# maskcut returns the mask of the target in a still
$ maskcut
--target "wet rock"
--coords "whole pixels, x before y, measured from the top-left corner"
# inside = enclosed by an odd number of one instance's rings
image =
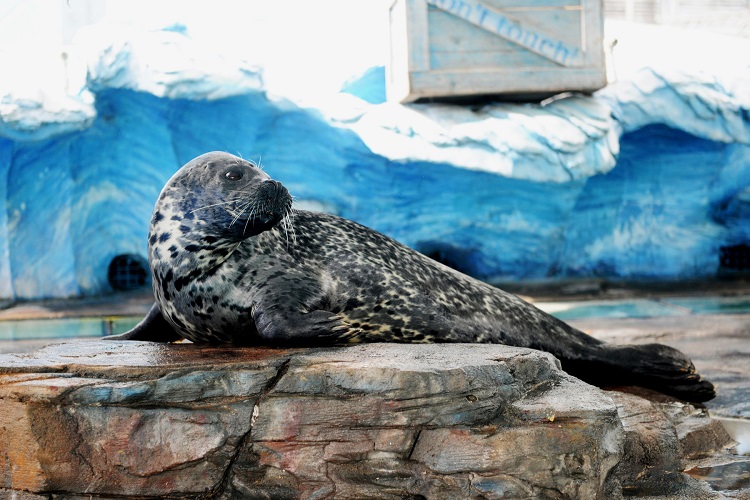
[[[702,376],[714,383],[717,388],[717,397],[705,404],[713,415],[729,418],[750,419],[750,356],[750,320],[746,314],[688,314],[684,315],[647,318],[601,318],[572,320],[570,324],[601,340],[617,344],[661,342],[675,347],[689,356]]]
[[[727,446],[728,438],[706,413],[671,399],[599,390],[561,372],[558,361],[548,353],[497,345],[411,345],[377,344],[341,348],[280,350],[276,349],[204,347],[190,344],[160,345],[136,342],[76,342],[49,346],[32,354],[0,355],[0,495],[18,499],[139,497],[144,498],[619,498],[624,494],[716,496],[706,483],[682,473],[685,468]]]
[[[0,356],[0,488],[32,494],[59,493],[97,497],[116,495],[151,497],[204,495],[216,498],[368,497],[373,498],[543,496],[603,496],[609,473],[621,457],[622,429],[615,406],[606,394],[561,372],[557,361],[549,354],[503,346],[457,345],[372,345],[333,349],[283,350],[103,342],[81,342],[51,346],[29,355]]]
[[[671,495],[684,498],[711,498],[711,491],[707,484],[702,483],[683,473],[689,459],[706,456],[723,450],[734,443],[719,422],[710,418],[706,412],[657,394],[650,399],[627,393],[612,391],[610,395],[617,405],[619,415],[622,421],[625,433],[623,456],[615,471],[615,475],[620,478],[623,493],[628,496],[648,496]],[[646,393],[645,389],[636,392]]]

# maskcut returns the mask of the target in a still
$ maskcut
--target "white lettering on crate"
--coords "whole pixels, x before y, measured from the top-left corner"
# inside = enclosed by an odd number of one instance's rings
[[[583,65],[583,55],[580,49],[568,45],[559,40],[554,39],[530,29],[475,0],[426,0],[427,3],[447,12],[542,56],[564,66],[573,67]]]

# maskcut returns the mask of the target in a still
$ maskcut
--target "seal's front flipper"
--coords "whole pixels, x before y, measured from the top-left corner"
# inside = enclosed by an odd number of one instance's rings
[[[182,338],[164,318],[159,309],[158,305],[154,304],[146,317],[142,320],[131,330],[122,334],[103,337],[104,340],[137,340],[157,342],[171,342],[179,340]]]
[[[596,355],[576,360],[561,360],[562,367],[567,372],[597,386],[615,385],[636,385],[649,388],[691,402],[704,402],[714,398],[716,394],[713,384],[701,378],[690,359],[677,349],[662,344],[620,345],[602,345]]]
[[[326,310],[313,310],[305,313],[293,308],[282,310],[272,307],[264,308],[255,306],[253,314],[256,328],[261,338],[270,343],[288,345],[328,345],[357,342],[361,332],[360,328],[355,328],[348,324],[342,316]]]

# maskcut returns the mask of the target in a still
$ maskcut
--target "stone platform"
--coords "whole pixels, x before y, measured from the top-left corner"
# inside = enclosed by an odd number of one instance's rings
[[[374,344],[341,348],[288,350],[126,342],[86,341],[52,345],[32,353],[0,355],[0,497],[35,498],[413,498],[616,498],[624,495],[675,495],[696,498],[721,498],[708,485],[681,472],[694,461],[722,452],[731,442],[723,427],[703,410],[665,397],[647,398],[625,392],[603,391],[562,373],[556,359],[547,353],[498,345],[414,345]]]

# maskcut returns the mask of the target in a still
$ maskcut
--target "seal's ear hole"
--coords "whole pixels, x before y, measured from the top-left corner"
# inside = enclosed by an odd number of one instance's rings
[[[147,260],[138,255],[130,254],[122,254],[114,257],[110,263],[108,271],[108,280],[113,289],[118,290],[133,290],[145,287],[150,283],[150,277]]]

